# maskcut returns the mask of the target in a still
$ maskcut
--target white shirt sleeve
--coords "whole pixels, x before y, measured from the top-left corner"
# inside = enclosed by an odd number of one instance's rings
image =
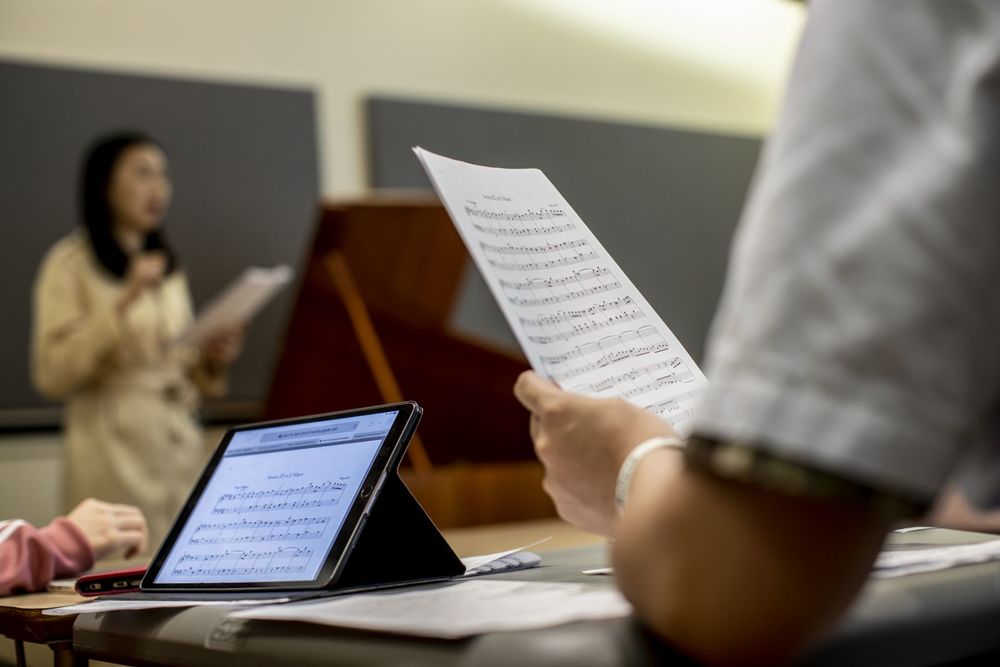
[[[927,503],[996,420],[1000,382],[1000,5],[984,0],[814,0],[781,117],[766,148],[736,240],[723,297],[709,340],[706,370],[711,383],[696,419],[695,431],[709,437],[750,442],[772,453],[886,491]],[[999,466],[976,468],[979,501],[1000,482]]]

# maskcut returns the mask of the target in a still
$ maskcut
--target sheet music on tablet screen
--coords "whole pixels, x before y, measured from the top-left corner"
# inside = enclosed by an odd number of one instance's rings
[[[537,169],[501,169],[468,164],[415,148],[418,156],[533,368],[568,390],[594,396],[623,398],[668,419],[682,434],[708,381],[678,340],[545,175]]]

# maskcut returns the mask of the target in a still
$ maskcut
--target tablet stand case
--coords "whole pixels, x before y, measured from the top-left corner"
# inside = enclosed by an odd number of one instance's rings
[[[388,475],[373,504],[341,574],[336,581],[324,590],[294,591],[277,590],[232,592],[214,591],[191,591],[167,593],[149,592],[127,593],[114,597],[120,600],[147,600],[151,599],[184,600],[266,599],[281,597],[297,600],[343,594],[349,592],[394,587],[423,582],[442,581],[463,575],[466,568],[399,476],[396,470]]]
[[[350,590],[379,588],[420,582],[449,579],[464,574],[466,568],[395,471],[388,476],[376,498],[340,576],[328,589],[331,594]]]

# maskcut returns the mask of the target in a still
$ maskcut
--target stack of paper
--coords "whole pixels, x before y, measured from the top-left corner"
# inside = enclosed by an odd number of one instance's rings
[[[877,578],[889,578],[948,569],[964,565],[1000,560],[1000,540],[989,541],[966,544],[923,546],[902,545],[886,549],[881,552],[874,563],[871,576]],[[583,571],[584,574],[601,575],[613,574],[613,568],[598,568]],[[912,530],[927,530],[926,526],[913,529],[902,529],[894,532],[908,532]]]
[[[176,339],[175,343],[195,346],[199,346],[221,331],[245,324],[276,295],[279,290],[291,281],[293,273],[288,265],[280,265],[272,268],[250,267],[241,274],[202,310],[195,322]]]
[[[962,565],[1000,560],[1000,540],[991,540],[984,542],[887,550],[881,552],[874,566],[873,577],[886,578],[946,569]]]
[[[394,591],[363,594],[286,604],[270,608],[254,608],[233,612],[229,618],[304,622],[323,625],[450,639],[492,632],[534,629],[577,621],[628,616],[631,612],[631,606],[617,591],[609,587],[569,583],[543,583],[473,579],[454,583]]]

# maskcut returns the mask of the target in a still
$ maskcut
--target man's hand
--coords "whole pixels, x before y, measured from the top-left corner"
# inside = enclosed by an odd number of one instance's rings
[[[842,614],[864,581],[888,528],[888,521],[866,505],[785,495],[746,483],[728,480],[690,468],[662,470],[667,454],[653,454],[638,470],[628,508],[616,526],[613,559],[617,583],[642,620],[673,645],[705,665],[783,665],[815,639]]]
[[[530,430],[536,452],[546,471],[543,487],[553,500],[561,517],[579,528],[604,535],[611,535],[615,521],[614,489],[618,471],[629,451],[643,440],[656,436],[671,436],[675,434],[667,422],[644,410],[618,399],[596,399],[566,392],[529,370],[520,376],[514,387],[515,396],[530,412]]]
[[[148,545],[148,531],[146,521],[140,510],[134,506],[108,503],[90,498],[81,502],[66,516],[82,531],[95,554],[95,560],[99,560],[123,548],[127,559],[145,551]]]

